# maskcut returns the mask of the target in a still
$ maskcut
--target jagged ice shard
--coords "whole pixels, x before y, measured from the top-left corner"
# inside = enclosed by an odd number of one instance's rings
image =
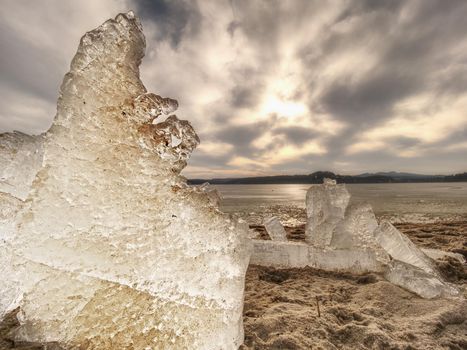
[[[138,19],[130,12],[118,16],[83,36],[75,56],[61,86],[56,116],[51,128],[44,136],[7,143],[12,136],[0,137],[0,153],[13,144],[14,152],[0,159],[12,159],[18,165],[6,172],[13,179],[27,166],[26,177],[12,184],[2,178],[0,201],[9,203],[0,220],[0,274],[0,315],[20,305],[20,327],[15,336],[20,340],[47,342],[56,341],[63,346],[90,349],[144,349],[149,348],[178,349],[234,349],[241,345],[243,338],[242,315],[244,279],[250,252],[246,225],[220,212],[205,192],[189,188],[179,174],[199,140],[190,124],[173,116],[158,124],[157,116],[173,113],[178,103],[147,92],[139,77],[139,66],[144,55],[145,41]],[[28,153],[27,160],[17,157]]]
[[[363,263],[363,257],[369,258],[364,253],[372,253],[369,257],[373,262],[374,266],[381,266],[387,280],[415,293],[424,298],[447,297],[454,297],[459,295],[459,291],[453,286],[443,280],[432,259],[428,256],[390,223],[384,220],[379,225],[370,204],[349,204],[350,196],[344,184],[337,184],[333,180],[325,179],[323,185],[314,185],[308,190],[306,199],[307,213],[306,239],[310,245],[325,252],[334,252],[340,256],[341,265],[350,268],[355,264],[353,257],[355,253],[361,254]]]
[[[273,241],[287,241],[287,236],[286,232],[279,219],[279,218],[273,216],[271,217],[266,217],[263,221],[264,226],[268,234]]]
[[[325,179],[323,185],[317,186],[311,186],[306,195],[307,220],[305,236],[308,243],[318,247],[325,247],[331,243],[332,238],[335,227],[344,217],[350,196],[344,185],[341,184],[337,185],[335,181],[330,179]]]

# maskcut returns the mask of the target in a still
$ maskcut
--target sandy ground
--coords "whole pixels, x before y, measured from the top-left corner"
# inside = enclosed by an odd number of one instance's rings
[[[432,248],[455,252],[463,254],[467,258],[467,221],[452,221],[450,222],[443,222],[426,224],[420,223],[396,223],[395,226],[402,232],[409,236],[412,241],[422,248]]]
[[[247,276],[244,313],[245,335],[244,349],[467,349],[467,305],[465,301],[455,300],[424,300],[385,281],[381,277],[374,275],[357,276],[348,274],[329,273],[309,268],[280,270],[255,266],[250,266]]]
[[[250,266],[246,278],[244,315],[245,343],[241,349],[427,349],[467,349],[467,304],[465,300],[425,300],[387,282],[377,275],[371,274],[359,276],[348,274],[326,272],[310,268],[298,269],[278,269]],[[467,244],[467,221],[445,220],[441,222],[396,223],[397,227],[421,247],[434,248],[466,254]],[[18,325],[14,311],[0,323],[0,349],[11,349],[36,350],[42,349],[57,350],[61,348],[56,344],[14,344],[10,339],[10,332]],[[448,259],[437,264],[447,279],[463,288],[466,297],[467,268],[453,259]],[[304,224],[285,227],[290,240],[304,240]],[[261,238],[268,239],[261,225],[251,225]]]
[[[298,269],[278,269],[250,266],[247,275],[244,313],[245,331],[245,343],[243,349],[467,349],[467,304],[465,300],[425,300],[386,281],[378,275],[356,275],[324,272],[310,268]],[[445,220],[441,222],[415,223],[395,223],[396,227],[406,234],[420,247],[440,249],[460,253],[467,257],[467,221]],[[436,263],[444,277],[464,290],[464,298],[467,285],[467,266],[454,259],[445,259]],[[296,226],[286,226],[288,240],[304,241],[304,223]],[[262,225],[250,225],[260,238],[269,239]]]

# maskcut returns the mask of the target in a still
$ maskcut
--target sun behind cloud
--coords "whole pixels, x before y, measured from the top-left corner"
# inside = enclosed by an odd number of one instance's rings
[[[467,38],[467,2],[438,0],[380,1],[250,1],[238,0],[228,1],[206,0],[201,1],[83,0],[78,2],[55,0],[41,2],[41,6],[32,6],[26,1],[3,0],[0,14],[2,58],[0,65],[0,92],[7,103],[0,104],[0,132],[16,130],[36,134],[48,129],[55,113],[56,93],[81,34],[117,13],[132,9],[141,17],[146,37],[146,55],[141,67],[141,76],[148,90],[179,100],[178,117],[190,120],[200,137],[202,145],[194,153],[184,174],[192,177],[200,172],[222,176],[258,174],[308,173],[317,170],[357,173],[385,170],[451,173],[465,171],[465,156],[467,137]]]

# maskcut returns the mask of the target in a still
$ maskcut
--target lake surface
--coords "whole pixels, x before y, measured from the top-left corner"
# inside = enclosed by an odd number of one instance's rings
[[[376,214],[419,214],[442,215],[452,214],[467,215],[467,182],[460,183],[409,183],[387,184],[350,184],[346,185],[352,197],[351,202],[367,202],[372,205]],[[274,185],[268,184],[266,185],[215,185],[224,198],[220,209],[226,212],[234,212],[257,211],[260,207],[275,206],[292,206],[305,208],[305,199],[306,191],[312,185],[306,184],[280,184]]]

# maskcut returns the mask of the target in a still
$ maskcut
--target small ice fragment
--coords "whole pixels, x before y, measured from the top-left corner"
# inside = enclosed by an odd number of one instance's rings
[[[276,241],[287,241],[287,237],[286,232],[280,221],[277,217],[273,216],[264,219],[263,223],[269,236],[270,236],[271,240]]]

